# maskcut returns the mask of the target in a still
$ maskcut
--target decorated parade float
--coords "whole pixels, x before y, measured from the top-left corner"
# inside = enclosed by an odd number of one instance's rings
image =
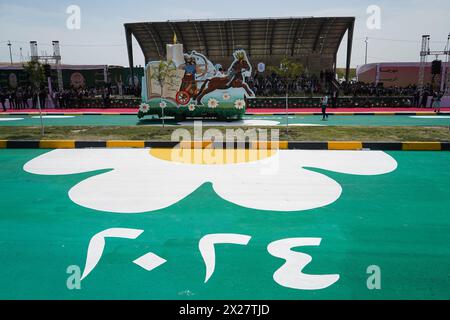
[[[156,115],[162,117],[172,116],[179,120],[190,118],[240,119],[245,114],[246,104],[246,99],[256,97],[246,82],[246,77],[251,76],[252,67],[245,50],[236,50],[233,54],[233,61],[226,71],[221,65],[215,65],[202,54],[195,51],[184,53],[182,44],[178,44],[175,39],[173,44],[166,44],[167,56],[165,61],[153,61],[148,63],[145,68],[145,72],[142,82],[142,101],[138,114],[139,119],[149,115]]]

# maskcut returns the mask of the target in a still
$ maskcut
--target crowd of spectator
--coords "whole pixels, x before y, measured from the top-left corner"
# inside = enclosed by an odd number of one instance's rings
[[[311,76],[303,74],[294,79],[290,79],[287,82],[277,74],[273,73],[265,74],[257,73],[247,81],[257,96],[264,97],[274,97],[286,95],[286,86],[288,86],[288,92],[290,96],[300,97],[318,95],[331,94],[335,91],[339,91],[339,95],[350,96],[407,96],[412,97],[417,91],[417,87],[412,85],[405,87],[385,87],[381,85],[370,84],[354,81],[340,83],[333,79],[334,75],[330,77],[328,72],[323,72],[320,76],[312,75]],[[336,85],[331,85],[332,81]]]
[[[55,90],[50,94],[48,88],[44,87],[37,89],[28,86],[26,87],[20,87],[13,89],[0,88],[0,102],[2,110],[6,112],[7,102],[10,110],[32,109],[38,109],[38,102],[42,108],[50,105],[57,109],[76,108],[86,107],[94,99],[101,100],[102,106],[106,108],[110,106],[112,96],[131,96],[136,97],[140,96],[140,88],[136,87],[126,86],[119,88],[116,86],[110,86],[86,88],[85,87],[65,89],[61,91]]]
[[[390,87],[386,87],[374,84],[369,84],[361,82],[342,82],[341,85],[341,90],[345,96],[386,96],[407,96],[411,97],[417,92],[417,88],[414,84],[406,87],[396,87],[398,86]]]
[[[402,101],[405,106],[418,107],[425,108],[442,99],[443,93],[432,89],[429,85],[424,88],[422,96],[416,85],[411,85],[404,87],[385,87],[381,84],[371,84],[355,81],[343,82],[339,83],[330,71],[320,72],[320,76],[313,75],[309,76],[304,74],[287,81],[275,73],[260,73],[256,72],[247,82],[255,93],[257,97],[281,97],[286,95],[286,85],[289,97],[298,97],[329,96],[332,106],[336,105],[339,97],[347,99],[347,104],[352,105],[352,102],[359,101],[354,99],[361,98],[378,98],[397,97]]]
[[[286,84],[288,88],[289,97],[308,97],[328,95],[335,106],[339,97],[401,97],[410,101],[409,105],[413,107],[426,107],[430,96],[432,101],[442,98],[442,93],[433,91],[430,87],[426,87],[422,98],[416,86],[400,87],[385,87],[378,85],[352,81],[339,83],[325,71],[318,76],[301,75],[295,79],[291,79],[287,82],[275,73],[257,73],[246,81],[258,97],[280,97],[286,95]],[[30,109],[36,109],[39,101],[41,107],[52,107],[60,109],[89,107],[96,106],[111,107],[111,100],[117,97],[140,97],[141,89],[137,87],[119,85],[108,85],[101,87],[94,87],[88,88],[84,87],[65,89],[61,91],[54,90],[50,95],[47,86],[36,90],[30,86],[13,89],[0,88],[0,104],[3,111],[7,111],[7,104],[11,110]]]
[[[314,75],[310,76],[302,75],[287,82],[278,75],[274,73],[270,74],[265,74],[257,73],[247,81],[249,85],[257,96],[266,97],[273,97],[286,95],[286,86],[288,86],[288,93],[292,96],[302,96],[318,94],[322,92],[322,84],[319,78]]]
[[[10,109],[21,109],[36,108],[39,100],[45,102],[47,95],[45,88],[39,89],[34,89],[31,87],[20,87],[14,90],[12,89],[0,89],[0,103],[3,111],[6,111],[6,101],[8,101]]]

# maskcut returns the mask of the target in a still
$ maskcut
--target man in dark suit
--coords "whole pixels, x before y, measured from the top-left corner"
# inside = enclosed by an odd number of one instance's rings
[[[427,106],[429,94],[427,90],[425,90],[423,94],[421,104],[421,108],[426,108]]]
[[[41,108],[45,108],[46,104],[47,91],[45,89],[41,89],[39,93],[39,97],[41,106]]]
[[[332,108],[337,108],[337,104],[339,96],[339,90],[334,90],[333,93],[332,104]]]
[[[4,112],[8,111],[6,109],[6,93],[2,90],[0,90],[0,102],[2,105],[3,110]]]
[[[15,109],[16,105],[15,106],[16,94],[14,90],[12,90],[9,92],[8,99],[11,111],[13,109]]]

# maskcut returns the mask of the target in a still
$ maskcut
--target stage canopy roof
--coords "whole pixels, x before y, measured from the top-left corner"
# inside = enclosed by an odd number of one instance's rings
[[[165,45],[172,42],[175,34],[178,42],[183,44],[186,52],[193,50],[203,53],[212,61],[226,66],[231,62],[233,51],[237,49],[246,49],[252,64],[263,62],[269,65],[277,65],[284,56],[301,62],[312,72],[320,72],[320,70],[333,70],[336,65],[337,52],[344,36],[348,30],[347,67],[350,67],[353,33],[355,17],[288,17],[281,18],[230,19],[224,20],[197,20],[125,23],[125,29],[130,66],[133,66],[132,43],[132,35],[136,39],[143,52],[146,62],[165,58],[166,51]]]

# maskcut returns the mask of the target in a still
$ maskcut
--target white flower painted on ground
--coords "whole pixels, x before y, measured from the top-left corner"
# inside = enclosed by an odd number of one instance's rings
[[[162,108],[162,109],[167,107],[167,103],[165,101],[161,101],[159,104],[160,108]]]
[[[195,104],[191,103],[188,105],[188,110],[190,111],[194,111],[196,106]]]
[[[325,206],[333,203],[341,196],[342,189],[339,183],[323,174],[305,168],[316,168],[345,174],[362,175],[379,175],[394,171],[397,167],[397,162],[389,155],[380,151],[318,151],[282,150],[278,151],[278,170],[272,175],[262,174],[262,169],[267,165],[266,160],[228,164],[205,164],[177,163],[152,156],[156,149],[59,149],[44,154],[25,164],[24,170],[30,173],[45,175],[67,175],[108,169],[112,171],[95,175],[80,182],[70,189],[68,193],[71,200],[82,206],[101,211],[123,213],[139,213],[153,211],[169,207],[188,196],[203,184],[210,182],[217,195],[230,202],[247,208],[285,212],[308,210]]]
[[[210,98],[208,101],[208,106],[209,108],[213,108],[213,109],[218,107],[219,103],[217,99],[213,98]]]
[[[150,106],[149,105],[145,103],[141,103],[140,106],[139,110],[145,113],[149,111]]]
[[[245,100],[241,99],[239,99],[235,101],[235,105],[234,103],[236,109],[240,109],[239,110],[244,108],[245,106]]]
[[[224,93],[223,95],[223,99],[226,101],[230,100],[231,99],[231,95],[228,93]]]

